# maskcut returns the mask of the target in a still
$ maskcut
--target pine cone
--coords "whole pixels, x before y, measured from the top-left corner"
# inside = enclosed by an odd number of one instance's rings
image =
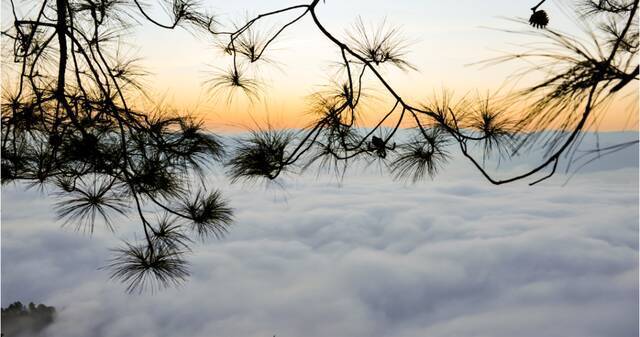
[[[549,19],[547,13],[543,10],[536,10],[531,16],[529,22],[533,27],[538,28],[546,28],[549,22]]]

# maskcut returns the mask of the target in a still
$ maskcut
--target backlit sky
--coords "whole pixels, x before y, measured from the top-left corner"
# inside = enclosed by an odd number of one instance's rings
[[[290,127],[302,127],[308,119],[306,105],[308,96],[327,84],[333,72],[331,63],[339,60],[338,50],[323,37],[307,17],[286,31],[265,55],[275,62],[251,68],[257,71],[262,82],[260,99],[249,102],[240,95],[235,95],[230,105],[226,95],[215,95],[208,90],[205,83],[217,69],[225,69],[231,64],[210,39],[201,35],[195,36],[182,29],[167,31],[144,22],[134,28],[126,40],[130,55],[142,58],[141,65],[152,74],[145,80],[155,97],[163,96],[168,103],[181,110],[202,115],[210,126],[221,128],[232,127],[244,128],[254,126],[253,120],[262,123],[268,120],[275,126]],[[533,38],[504,32],[497,29],[527,29],[525,25],[509,22],[507,18],[528,18],[530,9],[538,0],[446,1],[424,0],[396,0],[391,2],[380,0],[329,0],[319,5],[318,14],[321,20],[335,36],[344,37],[346,31],[360,17],[367,26],[385,21],[390,25],[400,27],[409,45],[408,59],[419,71],[402,72],[388,68],[384,72],[394,87],[412,103],[424,102],[445,87],[461,96],[471,92],[485,94],[502,86],[508,75],[523,68],[525,64],[513,63],[487,67],[472,64],[513,51],[516,45],[524,45],[536,42]],[[305,2],[277,0],[262,1],[252,0],[217,1],[207,0],[202,3],[216,15],[224,27],[256,14]],[[601,130],[637,129],[637,95],[629,101],[613,105],[612,112],[600,125]],[[543,7],[551,17],[551,28],[580,35],[572,21],[571,0],[549,0]],[[278,20],[267,21],[260,29],[266,30],[293,16],[284,15]],[[155,19],[169,23],[169,18],[155,5]],[[385,105],[381,103],[372,107],[370,117],[376,115]],[[374,87],[372,93],[383,93]],[[149,5],[157,3],[148,0]]]

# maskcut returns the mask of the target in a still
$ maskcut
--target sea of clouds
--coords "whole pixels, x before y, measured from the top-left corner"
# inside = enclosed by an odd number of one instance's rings
[[[211,177],[210,182],[221,188],[235,210],[236,223],[226,238],[197,245],[190,257],[192,277],[181,287],[151,294],[129,295],[122,284],[108,280],[109,272],[102,269],[114,248],[140,226],[134,220],[120,219],[116,234],[99,228],[91,237],[59,226],[51,207],[54,200],[34,190],[25,191],[21,186],[7,186],[2,189],[2,307],[15,301],[43,303],[57,307],[58,317],[42,336],[81,337],[223,336],[228,337],[422,337],[426,336],[547,337],[638,337],[638,146],[604,158],[583,170],[568,182],[564,172],[533,188],[523,183],[496,187],[486,182],[468,163],[456,158],[437,179],[412,185],[394,182],[375,165],[348,173],[342,183],[322,173],[286,177],[277,185],[229,185],[222,177]],[[601,144],[636,137],[637,133],[605,135]],[[502,170],[517,172],[523,168],[517,165]]]

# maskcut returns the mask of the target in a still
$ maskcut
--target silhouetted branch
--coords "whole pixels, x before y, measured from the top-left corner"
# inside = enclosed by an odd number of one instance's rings
[[[138,215],[145,237],[144,243],[131,244],[109,265],[115,268],[114,277],[129,283],[128,290],[133,291],[155,281],[162,286],[176,284],[188,276],[184,254],[192,241],[182,229],[180,223],[195,223],[196,235],[211,234],[220,238],[232,221],[231,210],[217,193],[203,197],[198,194],[190,212],[177,212],[167,206],[188,199],[192,185],[190,174],[200,174],[211,160],[222,160],[223,148],[218,138],[202,131],[202,124],[187,116],[156,116],[144,111],[134,111],[128,102],[131,92],[144,89],[137,80],[146,73],[136,68],[135,61],[110,56],[104,49],[118,39],[129,23],[126,13],[120,12],[129,2],[114,0],[80,2],[65,0],[44,1],[34,18],[18,18],[14,11],[14,27],[2,35],[14,41],[14,60],[20,68],[17,92],[4,91],[2,115],[2,183],[22,180],[36,186],[51,186],[60,200],[55,207],[64,224],[92,232],[98,222],[103,222],[113,231],[112,214],[126,215],[132,207]],[[210,32],[213,19],[200,13],[194,2],[177,0],[170,6],[175,19],[172,25],[163,25],[150,18],[137,0],[133,2],[147,20],[166,28],[173,28],[184,23]],[[173,218],[165,218],[155,227],[148,218],[156,211],[147,207],[153,206],[172,211]]]

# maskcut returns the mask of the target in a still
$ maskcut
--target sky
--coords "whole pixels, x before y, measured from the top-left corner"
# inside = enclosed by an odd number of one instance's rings
[[[124,285],[108,280],[108,271],[101,268],[122,239],[131,239],[140,228],[134,217],[118,219],[115,234],[98,226],[92,237],[59,226],[51,207],[55,199],[17,185],[2,188],[2,307],[18,300],[56,306],[58,317],[40,337],[130,337],[216,336],[239,337],[424,337],[515,337],[638,337],[638,152],[635,146],[589,165],[568,181],[562,170],[553,178],[532,188],[523,183],[498,187],[488,184],[468,163],[457,156],[435,180],[411,185],[394,182],[376,166],[350,172],[341,183],[323,173],[283,177],[276,186],[229,184],[215,172],[207,177],[208,186],[220,188],[235,210],[236,221],[227,237],[198,244],[190,257],[192,277],[182,286],[153,293],[126,295]],[[605,133],[599,137],[602,147],[638,136],[634,133]],[[501,168],[504,175],[524,170],[521,164]],[[583,149],[594,147],[595,137],[588,135]]]
[[[234,128],[245,129],[268,122],[278,127],[301,127],[309,123],[308,96],[329,83],[335,70],[332,65],[339,57],[338,51],[319,32],[308,17],[285,32],[265,55],[273,62],[260,64],[250,69],[261,83],[260,98],[249,101],[241,95],[235,95],[230,103],[227,95],[211,91],[207,83],[216,73],[229,67],[230,61],[209,37],[183,30],[167,31],[140,20],[123,40],[122,53],[140,58],[140,65],[151,74],[145,80],[148,91],[155,100],[166,102],[181,112],[202,116],[210,127],[218,129]],[[385,21],[389,27],[399,27],[407,43],[408,59],[418,70],[404,72],[385,67],[383,73],[393,86],[411,102],[418,105],[425,102],[444,89],[451,90],[461,97],[471,93],[504,95],[513,85],[514,81],[506,81],[509,75],[526,68],[526,64],[516,62],[486,67],[476,63],[539,43],[535,38],[503,31],[511,29],[522,31],[533,30],[529,25],[508,21],[517,18],[527,18],[535,1],[494,0],[490,1],[432,1],[398,0],[392,2],[377,0],[329,0],[318,5],[318,16],[331,32],[342,38],[359,18],[369,27]],[[297,1],[272,0],[268,1],[238,0],[234,1],[204,1],[202,5],[217,15],[222,27],[228,27],[256,14],[301,3]],[[636,95],[621,103],[613,105],[607,117],[599,124],[601,130],[637,130],[637,83],[629,87]],[[543,7],[551,17],[550,27],[577,36],[584,36],[574,23],[575,13],[569,0],[548,1]],[[382,110],[385,100],[382,89],[371,83],[370,94],[379,97],[366,112],[371,122]],[[284,15],[258,25],[258,30],[266,32],[292,16]],[[165,22],[169,19],[155,2],[149,2],[155,19]],[[538,77],[532,74],[517,84],[523,86]]]

